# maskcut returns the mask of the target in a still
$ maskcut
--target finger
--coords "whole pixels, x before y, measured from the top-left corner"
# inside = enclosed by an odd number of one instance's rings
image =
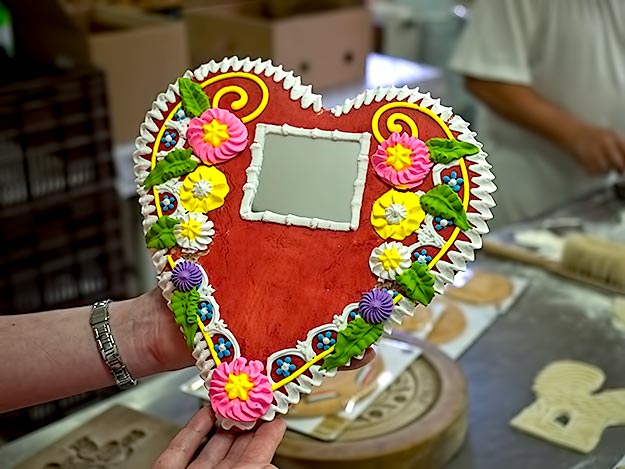
[[[598,174],[600,171],[598,165],[598,160],[601,156],[601,152],[596,152],[596,154],[586,154],[578,157],[578,162],[591,174]]]
[[[247,432],[240,435],[234,442],[232,446],[228,452],[225,458],[217,467],[217,469],[230,469],[234,467],[242,456],[252,440],[254,436],[254,432]]]
[[[262,424],[255,432],[251,441],[242,455],[239,460],[239,464],[270,464],[276,450],[283,438],[286,428],[286,423],[281,419],[278,418],[270,422]]]
[[[625,158],[625,137],[622,136],[618,134],[616,136],[616,140],[620,153],[623,158]]]
[[[195,452],[204,438],[213,426],[215,420],[210,408],[203,406],[191,419],[187,424],[173,439],[167,449],[163,452],[154,465],[155,468],[171,468],[186,467]]]
[[[217,467],[217,465],[223,461],[234,442],[237,435],[235,432],[227,431],[220,429],[208,442],[201,452],[189,467],[191,469],[196,468],[209,469]]]
[[[593,160],[597,173],[604,173],[608,172],[611,166],[611,159],[604,143],[601,147],[599,153],[598,151],[596,155]]]
[[[370,347],[365,350],[365,355],[359,360],[352,360],[349,366],[340,367],[338,371],[355,370],[361,368],[369,363],[375,358],[376,354],[375,350]]]
[[[606,143],[606,149],[612,164],[611,166],[615,169],[621,172],[625,169],[625,148],[622,148],[620,142],[619,143],[620,138],[615,135],[615,138],[607,142]],[[622,144],[625,146],[625,143]]]

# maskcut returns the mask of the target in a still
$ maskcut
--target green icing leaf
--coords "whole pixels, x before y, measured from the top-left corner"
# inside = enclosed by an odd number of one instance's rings
[[[198,164],[195,160],[191,159],[192,149],[175,149],[168,153],[165,158],[158,162],[147,177],[143,184],[146,189],[150,189],[154,186],[165,182],[170,179],[179,177],[192,171],[196,168]]]
[[[187,116],[190,117],[199,117],[205,111],[211,108],[210,102],[208,96],[204,92],[200,85],[188,78],[179,78],[178,83],[180,93],[182,100],[182,105]]]
[[[470,229],[466,214],[459,196],[447,184],[443,184],[435,186],[420,198],[421,208],[431,215],[453,220],[456,226],[464,230]]]
[[[163,249],[172,247],[176,245],[176,240],[172,229],[180,222],[177,220],[167,216],[162,216],[151,226],[146,235],[146,244],[148,248]]]
[[[171,308],[174,314],[176,324],[182,328],[184,334],[189,348],[193,349],[194,345],[194,336],[198,330],[197,315],[197,309],[200,298],[196,288],[188,292],[174,291],[171,298]]]
[[[425,142],[430,152],[430,160],[436,163],[447,164],[454,160],[467,156],[475,154],[479,152],[479,148],[472,144],[459,141],[455,139],[431,138]]]
[[[346,328],[339,332],[333,353],[327,356],[324,360],[322,369],[327,370],[337,368],[344,365],[352,358],[359,355],[380,338],[384,331],[383,324],[370,324],[358,317],[348,324]]]
[[[395,282],[403,295],[426,306],[430,303],[434,295],[434,276],[429,272],[429,268],[424,264],[414,262],[409,269],[406,270],[396,277]]]

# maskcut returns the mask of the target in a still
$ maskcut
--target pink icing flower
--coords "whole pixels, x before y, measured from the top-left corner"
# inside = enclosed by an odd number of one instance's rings
[[[257,360],[253,360],[248,363],[245,358],[240,357],[233,360],[229,363],[223,362],[214,370],[210,381],[209,390],[210,401],[213,409],[218,416],[239,422],[253,422],[259,418],[267,412],[273,400],[272,386],[268,378],[263,373],[264,368],[263,363]]]
[[[248,139],[248,131],[240,119],[226,109],[213,108],[207,110],[199,117],[193,118],[189,124],[186,136],[196,155],[206,164],[217,164],[229,160],[245,149]]]
[[[429,157],[429,150],[423,141],[406,133],[399,134],[395,132],[379,145],[376,151],[371,158],[372,165],[379,176],[392,185],[400,189],[413,188],[419,186],[432,168],[433,164]]]

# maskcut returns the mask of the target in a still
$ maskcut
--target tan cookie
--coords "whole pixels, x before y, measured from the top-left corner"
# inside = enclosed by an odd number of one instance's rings
[[[427,339],[430,342],[436,344],[444,344],[456,338],[462,334],[465,329],[467,324],[466,319],[460,307],[452,303],[447,303],[445,309],[436,323],[433,328]]]
[[[510,279],[503,275],[481,271],[475,271],[473,275],[467,283],[462,288],[451,287],[447,289],[445,293],[451,298],[469,303],[478,304],[483,304],[498,303],[509,297],[513,291],[513,284]]]
[[[343,410],[348,402],[352,399],[358,400],[363,398],[375,389],[377,382],[377,378],[384,369],[382,358],[378,357],[368,365],[358,370],[338,372],[335,377],[325,379],[322,385],[314,390],[310,395],[304,396],[300,402],[289,410],[289,417],[312,417],[335,414]]]
[[[607,377],[601,369],[588,363],[566,360],[551,362],[536,377],[532,388],[537,399],[512,419],[510,423],[512,427],[547,441],[584,453],[589,453],[598,445],[605,428],[612,426],[625,426],[625,389],[611,389],[599,391]]]
[[[413,316],[409,317],[408,316],[403,319],[401,326],[399,326],[400,329],[409,332],[418,332],[422,331],[427,328],[430,324],[433,318],[433,314],[431,310],[427,307],[419,305],[413,310]]]

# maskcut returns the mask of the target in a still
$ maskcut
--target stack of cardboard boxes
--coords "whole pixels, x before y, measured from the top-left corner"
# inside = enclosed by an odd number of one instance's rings
[[[363,79],[365,71],[365,60],[372,47],[372,30],[368,11],[356,0],[324,0],[320,2],[306,2],[299,0],[261,1],[231,1],[205,2],[211,6],[198,6],[198,0],[191,0],[191,6],[180,11],[179,19],[172,19],[171,15],[148,13],[135,8],[112,6],[98,6],[85,9],[72,8],[73,16],[86,37],[90,61],[105,72],[111,112],[111,125],[114,143],[121,144],[133,141],[147,110],[156,96],[186,70],[206,62],[232,56],[270,59],[301,76],[304,83],[311,83],[317,90]]]

